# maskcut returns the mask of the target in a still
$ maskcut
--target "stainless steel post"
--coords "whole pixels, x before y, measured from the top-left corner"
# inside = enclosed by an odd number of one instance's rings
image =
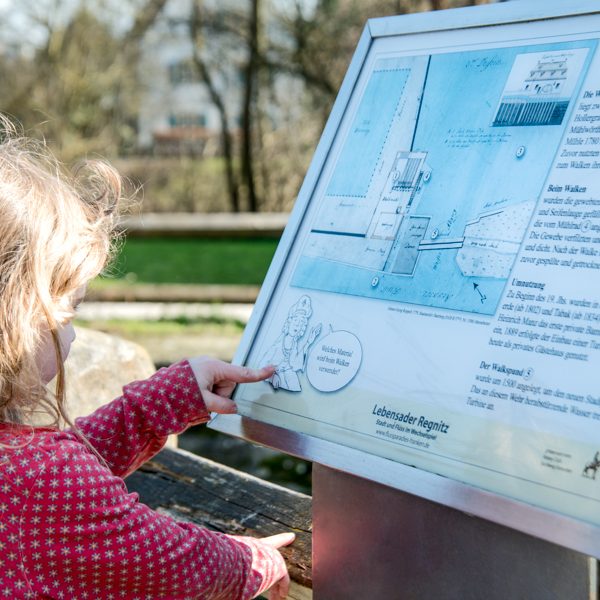
[[[361,478],[315,464],[313,474],[313,579],[315,600],[422,600],[508,600],[585,600],[597,598],[597,561],[589,557],[505,527]]]

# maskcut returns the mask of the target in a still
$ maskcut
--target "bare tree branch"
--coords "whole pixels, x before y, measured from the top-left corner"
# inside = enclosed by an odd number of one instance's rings
[[[234,169],[233,150],[233,142],[229,124],[229,119],[225,103],[215,84],[211,73],[201,53],[203,39],[202,38],[203,18],[202,13],[201,0],[194,1],[190,21],[190,33],[194,46],[193,60],[200,77],[207,89],[210,97],[219,114],[221,127],[221,142],[225,166],[227,188],[231,207],[234,212],[240,212],[239,183]]]

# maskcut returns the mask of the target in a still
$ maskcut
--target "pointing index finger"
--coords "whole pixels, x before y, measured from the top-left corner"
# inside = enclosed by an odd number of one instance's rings
[[[223,376],[236,383],[245,383],[261,381],[273,375],[275,367],[271,365],[263,367],[259,369],[253,369],[249,367],[228,364],[223,366]]]

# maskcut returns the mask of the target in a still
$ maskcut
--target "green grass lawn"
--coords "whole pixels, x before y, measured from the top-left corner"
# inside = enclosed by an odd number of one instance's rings
[[[269,239],[212,239],[190,238],[130,238],[125,241],[119,254],[103,283],[116,282],[124,280],[130,283],[225,284],[258,285],[262,284],[277,245],[277,240]]]

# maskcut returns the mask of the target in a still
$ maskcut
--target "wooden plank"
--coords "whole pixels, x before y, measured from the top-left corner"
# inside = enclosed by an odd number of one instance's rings
[[[231,303],[254,303],[259,291],[259,286],[241,285],[163,284],[142,284],[112,283],[108,285],[96,286],[91,284],[86,294],[86,299],[91,301],[112,302],[208,302]]]
[[[119,226],[128,236],[143,237],[159,236],[164,237],[190,236],[207,237],[253,237],[280,238],[289,217],[288,213],[208,213],[204,214],[190,213],[147,213],[140,215],[122,217]]]
[[[143,502],[156,510],[167,513],[180,520],[190,521],[213,530],[231,534],[262,537],[291,530],[297,535],[293,545],[282,549],[294,585],[289,597],[304,600],[312,596],[311,529],[311,497],[267,482],[179,449],[165,449],[152,460],[148,462],[127,479],[128,488],[138,493]]]
[[[294,580],[291,583],[289,592],[287,598],[289,600],[312,600],[313,596],[312,589],[307,588],[298,584]]]

